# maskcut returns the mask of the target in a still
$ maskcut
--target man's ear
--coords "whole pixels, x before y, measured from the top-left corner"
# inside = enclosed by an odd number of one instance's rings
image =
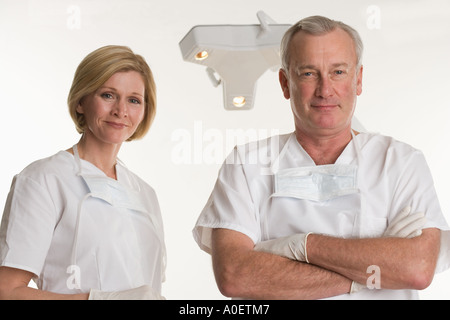
[[[362,64],[358,72],[357,77],[357,94],[358,96],[361,95],[362,91],[362,83],[363,71],[363,67]]]
[[[283,94],[286,99],[290,99],[289,82],[288,77],[285,70],[284,69],[280,69],[279,72],[279,80],[281,88],[282,88]]]

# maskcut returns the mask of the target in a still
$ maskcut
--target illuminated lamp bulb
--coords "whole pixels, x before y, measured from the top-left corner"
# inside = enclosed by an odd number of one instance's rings
[[[200,51],[202,52],[198,52],[195,56],[195,58],[197,61],[201,61],[207,59],[209,55],[207,51]]]
[[[241,96],[238,96],[233,98],[233,105],[239,108],[244,106],[246,104],[246,100],[245,97]]]

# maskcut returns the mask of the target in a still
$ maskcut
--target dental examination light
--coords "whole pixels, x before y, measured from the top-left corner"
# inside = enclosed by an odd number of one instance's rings
[[[245,110],[253,107],[257,79],[269,68],[275,71],[281,64],[279,49],[281,40],[285,32],[291,25],[277,23],[260,10],[257,14],[260,24],[256,25],[204,25],[194,26],[179,43],[182,54],[184,60],[206,66],[206,72],[215,87],[223,84],[224,107],[228,110]]]

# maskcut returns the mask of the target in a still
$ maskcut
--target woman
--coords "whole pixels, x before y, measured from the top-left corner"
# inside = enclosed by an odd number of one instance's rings
[[[82,136],[76,145],[51,157],[34,162],[15,177],[6,203],[0,231],[0,299],[159,299],[165,268],[165,250],[161,214],[154,190],[142,180],[126,168],[116,157],[123,142],[142,138],[148,131],[156,112],[156,98],[155,85],[151,71],[144,59],[124,46],[105,46],[91,53],[83,60],[76,71],[68,99],[69,111],[78,131]],[[37,284],[37,290],[27,286],[32,278]]]

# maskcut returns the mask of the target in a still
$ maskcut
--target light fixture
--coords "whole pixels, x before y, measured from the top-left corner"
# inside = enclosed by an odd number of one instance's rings
[[[281,64],[279,50],[282,37],[290,25],[277,23],[260,10],[257,14],[260,25],[204,25],[194,26],[179,43],[184,60],[206,66],[207,74],[215,87],[223,84],[224,107],[228,110],[244,110],[253,108],[256,83],[259,77],[269,68],[275,71]]]

